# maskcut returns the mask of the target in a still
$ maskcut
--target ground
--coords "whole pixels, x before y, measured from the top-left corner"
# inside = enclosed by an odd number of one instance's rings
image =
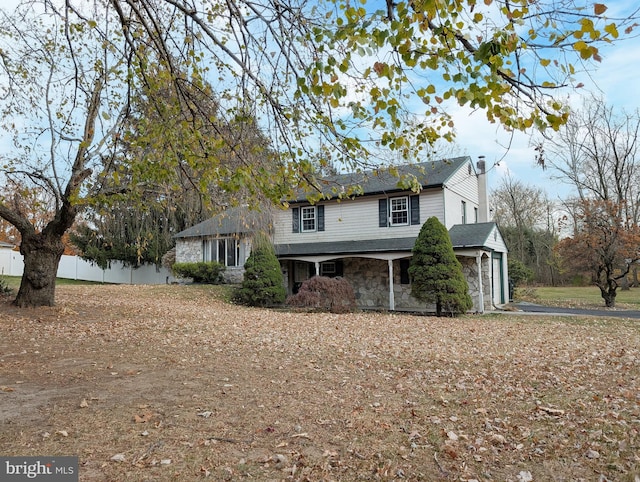
[[[640,481],[640,322],[623,319],[521,316],[513,313],[453,319],[383,313],[329,314],[278,311],[232,306],[206,286],[86,286],[59,286],[55,308],[16,309],[7,301],[0,304],[0,452],[4,455],[79,455],[81,481],[259,480],[342,481],[363,480]]]

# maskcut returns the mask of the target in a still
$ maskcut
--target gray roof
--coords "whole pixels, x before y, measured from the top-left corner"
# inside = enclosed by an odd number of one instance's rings
[[[265,212],[261,212],[244,208],[229,208],[221,213],[209,219],[176,234],[173,238],[180,238],[210,236],[220,236],[236,234],[252,233],[269,226],[271,223],[270,215]]]
[[[317,255],[332,255],[362,253],[389,252],[404,251],[411,251],[414,245],[416,237],[410,238],[392,238],[358,241],[322,242],[313,243],[287,244],[275,245],[276,255],[280,257],[294,256]]]
[[[411,251],[414,246],[416,237],[408,238],[390,238],[367,240],[331,242],[304,243],[287,245],[283,244],[274,246],[278,257],[297,256],[330,255],[365,253]],[[454,249],[467,248],[487,248],[487,241],[496,224],[492,222],[482,223],[454,225],[449,232]]]
[[[400,176],[414,176],[423,188],[441,187],[464,163],[472,161],[469,156],[397,166],[393,166],[397,171],[398,175],[391,174],[388,168],[384,168],[358,173],[341,174],[320,179],[318,183],[323,194],[332,198],[336,197],[343,187],[359,186],[363,189],[361,195],[371,195],[404,191],[408,191],[407,187],[399,186]],[[296,194],[294,202],[304,202],[309,192],[300,190]]]
[[[493,222],[484,222],[486,223],[462,224],[454,225],[449,231],[450,237],[454,248],[477,248],[486,247],[488,239],[493,230],[497,225]]]

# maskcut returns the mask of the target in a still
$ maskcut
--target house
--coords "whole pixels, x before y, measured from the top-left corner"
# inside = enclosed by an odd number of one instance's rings
[[[303,281],[316,274],[327,276],[343,276],[353,285],[359,306],[364,309],[384,309],[402,311],[430,311],[433,307],[426,307],[410,296],[411,287],[408,272],[413,246],[423,223],[431,216],[436,216],[449,230],[455,253],[462,265],[476,312],[483,312],[508,301],[507,248],[496,224],[490,221],[485,166],[482,159],[475,165],[469,156],[397,167],[398,174],[383,170],[333,176],[321,185],[323,200],[311,204],[303,192],[287,202],[288,209],[274,210],[271,227],[272,239],[282,267],[283,280],[289,294],[295,293]],[[241,266],[249,252],[251,231],[239,228],[252,223],[231,222],[232,215],[226,218],[230,223],[211,220],[177,234],[177,257],[178,261],[199,260],[215,259],[207,243],[220,243],[220,239],[237,239],[237,255],[228,266],[241,272]],[[340,186],[359,185],[358,193],[345,199],[340,196]],[[414,191],[402,180],[409,178],[421,189]]]
[[[224,264],[226,268],[223,274],[224,281],[231,284],[243,282],[243,267],[250,253],[252,234],[259,230],[270,231],[272,217],[270,213],[251,210],[245,207],[236,207],[225,209],[219,214],[207,220],[176,234],[176,262],[202,262],[215,261]]]

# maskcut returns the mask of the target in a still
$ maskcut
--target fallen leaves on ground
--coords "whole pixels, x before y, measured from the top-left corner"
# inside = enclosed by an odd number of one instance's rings
[[[498,481],[631,480],[640,475],[640,324],[625,319],[524,317],[513,314],[453,319],[383,313],[329,314],[250,309],[221,302],[215,288],[203,286],[86,286],[59,286],[56,307],[20,310],[7,303],[0,305],[0,452],[6,455],[79,455],[81,481],[128,480],[332,480],[494,480]]]

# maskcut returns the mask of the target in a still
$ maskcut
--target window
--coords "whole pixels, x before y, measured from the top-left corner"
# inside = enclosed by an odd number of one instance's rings
[[[344,268],[342,260],[339,259],[334,261],[327,261],[320,263],[320,275],[328,277],[336,277],[343,276]]]
[[[379,199],[379,227],[415,225],[420,225],[420,195],[412,195],[408,196],[391,198],[383,198]]]
[[[316,230],[316,210],[315,206],[310,206],[306,207],[301,207],[301,224],[303,232],[314,231]]]
[[[216,261],[228,267],[233,267],[238,266],[240,245],[237,239],[233,238],[221,238],[217,239],[207,239],[203,240],[203,261],[205,262]]]
[[[478,214],[479,212],[477,207],[474,207],[474,222],[477,223],[478,223],[479,216]]]
[[[320,232],[325,230],[325,212],[324,205],[317,205],[315,206],[294,207],[291,209],[292,215],[292,232],[296,233],[303,232]]]
[[[332,261],[328,261],[330,262],[325,262],[321,263],[320,268],[320,275],[322,276],[326,276],[330,277],[335,276],[336,272],[336,263]]]
[[[407,225],[409,220],[409,208],[408,197],[402,197],[398,198],[390,198],[391,224],[392,226],[403,225]]]
[[[462,220],[462,224],[466,224],[467,223],[466,210],[466,203],[465,201],[461,201],[461,208]]]

